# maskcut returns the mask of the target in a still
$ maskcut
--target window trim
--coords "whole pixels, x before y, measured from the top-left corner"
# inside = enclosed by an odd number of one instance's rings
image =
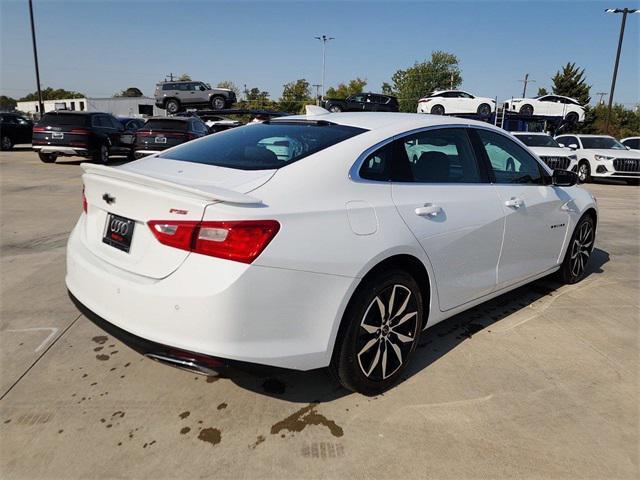
[[[400,133],[381,141],[366,149],[360,154],[352,165],[348,172],[348,178],[352,181],[358,183],[366,183],[381,184],[388,183],[414,185],[429,185],[472,186],[492,184],[491,177],[492,170],[487,168],[483,158],[479,157],[471,132],[475,126],[456,124],[442,124],[418,128]],[[475,156],[481,178],[481,182],[470,183],[452,182],[439,182],[435,183],[417,182],[405,182],[395,181],[391,178],[388,180],[373,180],[360,177],[360,171],[365,161],[371,154],[389,144],[408,136],[434,130],[445,129],[452,129],[450,128],[464,129],[467,135]],[[492,128],[487,130],[494,131]]]

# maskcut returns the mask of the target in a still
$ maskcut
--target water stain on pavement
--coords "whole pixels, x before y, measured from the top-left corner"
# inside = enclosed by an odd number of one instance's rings
[[[100,345],[102,345],[107,342],[108,338],[107,336],[96,336],[92,338],[92,341],[99,344]]]
[[[216,428],[206,428],[201,430],[198,436],[199,440],[210,443],[215,446],[221,442],[221,431]]]
[[[255,442],[249,446],[251,449],[255,449],[257,446],[265,441],[265,437],[262,435],[258,435]]]
[[[279,433],[284,430],[291,432],[300,432],[310,425],[322,425],[327,427],[333,436],[340,437],[344,435],[343,429],[332,420],[327,419],[325,416],[317,413],[316,408],[319,402],[314,402],[302,408],[283,420],[274,424],[271,428],[271,434],[274,435]]]
[[[217,406],[217,410],[222,410],[228,407],[227,403],[224,402],[222,403]]]
[[[219,380],[221,378],[217,376],[207,376],[206,379],[206,383],[213,383]]]
[[[181,419],[186,419],[190,414],[189,410],[181,413],[179,415],[180,420]]]
[[[191,431],[191,428],[189,427],[184,427],[180,430],[180,434],[184,435]]]
[[[97,355],[96,354],[96,359],[97,359],[101,361],[105,361],[109,359],[110,357],[109,355],[101,354]]]

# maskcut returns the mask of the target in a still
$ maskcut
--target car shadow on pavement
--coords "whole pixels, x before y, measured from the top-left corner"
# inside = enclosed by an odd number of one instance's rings
[[[443,321],[425,331],[407,369],[403,375],[402,382],[420,372],[477,333],[545,297],[554,297],[563,285],[552,276],[548,276],[504,294]],[[319,403],[328,402],[353,393],[341,387],[328,373],[326,369],[320,369],[304,372],[267,369],[263,372],[257,373],[233,375],[228,379],[242,388],[261,394],[296,403]],[[609,254],[605,251],[595,248],[588,266],[586,278],[603,273],[603,267],[609,260]]]

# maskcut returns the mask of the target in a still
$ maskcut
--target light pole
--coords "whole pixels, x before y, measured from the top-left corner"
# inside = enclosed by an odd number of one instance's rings
[[[318,84],[314,84],[311,86],[316,88],[316,96],[315,94],[316,101],[316,105],[320,105],[319,104],[320,99],[319,90],[322,85]]]
[[[29,8],[31,29],[33,49],[34,57],[36,78],[38,95],[39,111],[39,118],[42,118],[44,108],[41,89],[39,71],[36,40],[34,22],[32,0],[29,0]]]
[[[639,13],[640,9],[631,9],[627,8],[621,9],[618,8],[614,9],[605,9],[606,13],[623,13],[620,32],[613,75],[609,98],[608,107],[605,125],[605,133],[609,133],[609,128],[611,112],[613,103],[614,93],[622,45],[627,15],[630,13]]]
[[[329,37],[325,35],[320,36],[313,37],[322,42],[322,83],[321,81],[322,89],[322,98],[324,101],[325,91],[325,77],[326,55],[326,43],[331,40],[335,39],[335,37]]]

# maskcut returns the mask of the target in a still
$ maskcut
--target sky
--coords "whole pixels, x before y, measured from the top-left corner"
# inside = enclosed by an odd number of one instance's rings
[[[322,61],[321,44],[314,36],[325,34],[336,38],[326,45],[326,88],[359,76],[369,81],[365,90],[376,91],[397,71],[429,57],[433,50],[443,50],[458,55],[463,79],[462,88],[477,95],[504,99],[521,96],[524,73],[536,82],[529,85],[528,96],[535,94],[539,86],[550,90],[552,74],[569,61],[585,68],[594,103],[598,92],[609,92],[622,15],[604,13],[604,9],[620,7],[640,8],[638,0],[584,1],[415,1],[411,2],[355,1],[191,1],[112,0],[104,1],[33,0],[42,85],[79,91],[93,97],[107,97],[128,87],[138,87],[147,95],[153,95],[155,83],[169,74],[189,73],[193,79],[215,84],[229,79],[242,89],[256,87],[270,92],[272,98],[279,99],[283,84],[303,77],[313,85],[321,82]],[[0,94],[18,98],[36,89],[27,0],[0,0]],[[640,103],[640,13],[628,17],[614,101],[630,106]]]

